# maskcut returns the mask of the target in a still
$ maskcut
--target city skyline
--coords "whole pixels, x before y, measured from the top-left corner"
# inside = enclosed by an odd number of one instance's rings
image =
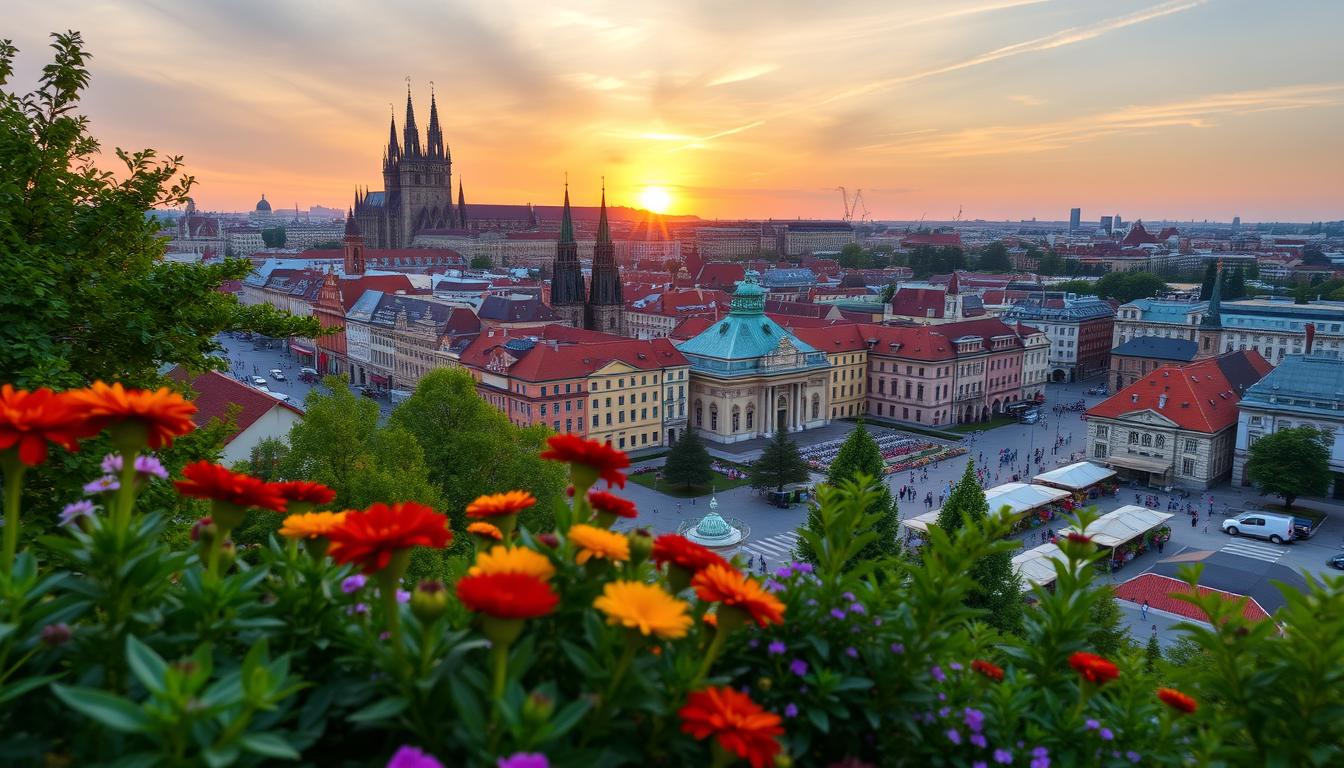
[[[556,204],[568,170],[574,204],[595,205],[603,174],[613,206],[660,200],[671,212],[713,217],[840,218],[840,186],[861,189],[875,219],[1029,219],[1062,220],[1077,206],[1085,222],[1118,211],[1128,220],[1336,220],[1344,156],[1324,151],[1344,127],[1344,80],[1331,80],[1344,62],[1327,37],[1344,19],[1344,9],[1305,2],[1268,5],[1230,0],[1064,3],[1035,0],[906,3],[894,11],[864,2],[840,3],[824,18],[804,4],[654,6],[633,10],[603,2],[565,10],[522,1],[437,7],[409,2],[373,11],[360,4],[191,3],[190,12],[159,2],[83,4],[59,1],[15,10],[16,86],[26,91],[44,60],[47,31],[80,28],[91,52],[92,85],[84,109],[103,145],[184,154],[200,208],[246,211],[264,191],[276,207],[346,206],[355,185],[377,187],[390,103],[404,104],[407,73],[418,109],[427,109],[432,80],[457,175],[466,182],[467,202]]]

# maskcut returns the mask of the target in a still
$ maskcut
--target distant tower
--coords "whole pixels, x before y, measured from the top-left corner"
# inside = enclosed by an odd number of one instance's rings
[[[1069,226],[1070,232],[1075,232],[1080,229],[1081,221],[1081,208],[1072,208],[1070,212]]]
[[[617,334],[623,333],[624,306],[621,281],[615,259],[614,244],[611,238],[605,202],[605,189],[603,185],[598,231],[594,248],[592,275],[589,288],[589,299],[586,311],[586,326],[591,330]]]
[[[1215,282],[1211,292],[1207,312],[1200,322],[1198,347],[1196,359],[1215,356],[1221,353],[1221,336],[1223,329],[1221,323],[1221,287],[1223,279],[1223,270],[1222,259],[1218,260]]]
[[[344,273],[348,276],[364,275],[365,270],[364,241],[359,227],[354,217],[353,210],[349,210],[345,225],[343,241],[344,259]]]
[[[462,183],[459,176],[458,200],[456,213],[457,217],[457,227],[464,230],[468,228],[467,211],[464,196]]]
[[[585,327],[585,313],[584,301],[585,287],[577,250],[567,185],[566,182],[561,226],[552,273],[551,292],[551,306],[563,324],[577,328]]]

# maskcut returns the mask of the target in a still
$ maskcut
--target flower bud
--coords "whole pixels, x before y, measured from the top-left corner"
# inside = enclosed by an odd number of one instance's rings
[[[792,758],[788,755],[782,752],[775,755],[774,762],[775,768],[792,768],[794,764]]]
[[[429,623],[434,621],[444,613],[448,605],[448,593],[443,583],[437,580],[426,580],[420,582],[412,593],[410,600],[411,611],[421,622]]]
[[[769,691],[773,685],[773,680],[769,677],[760,677],[757,682],[756,687],[763,691]]]
[[[534,691],[525,699],[522,709],[522,718],[524,723],[535,727],[540,726],[549,721],[554,711],[554,702],[550,698]]]
[[[211,517],[207,516],[199,519],[193,524],[190,533],[191,540],[207,545],[211,543],[218,532],[218,529]]]
[[[629,544],[630,561],[632,565],[638,565],[646,560],[651,553],[653,546],[653,538],[647,528],[638,528],[626,533]]]
[[[220,544],[219,557],[220,573],[226,572],[232,565],[236,557],[236,548],[232,540],[225,540]]]
[[[43,627],[40,633],[40,639],[43,644],[52,648],[63,645],[71,639],[72,633],[71,628],[65,623],[48,624]]]
[[[557,549],[560,545],[559,538],[553,533],[548,532],[535,535],[536,540],[550,549]]]

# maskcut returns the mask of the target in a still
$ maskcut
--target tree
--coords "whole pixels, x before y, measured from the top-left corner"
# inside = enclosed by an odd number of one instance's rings
[[[1286,511],[1300,495],[1322,495],[1328,491],[1332,477],[1329,465],[1329,435],[1312,427],[1284,428],[1261,437],[1251,445],[1246,467],[1250,478],[1262,491],[1283,497]]]
[[[480,254],[479,255],[473,256],[470,262],[470,268],[482,270],[492,268],[492,261],[488,255]]]
[[[857,480],[860,475],[877,480],[877,491],[864,511],[866,515],[874,515],[874,524],[860,531],[876,533],[876,538],[857,553],[851,561],[868,560],[899,554],[898,540],[899,508],[883,478],[885,466],[878,443],[860,422],[845,440],[828,470],[826,483],[834,487],[846,480]],[[822,522],[815,508],[809,511],[807,527],[819,534],[823,533]],[[800,540],[799,554],[802,559],[815,563],[815,555],[806,544],[804,540]]]
[[[1007,248],[1002,241],[994,241],[981,250],[977,262],[977,267],[980,271],[1001,273],[1011,271],[1012,265]]]
[[[1122,303],[1126,303],[1137,299],[1153,297],[1168,289],[1167,284],[1158,276],[1149,272],[1131,271],[1129,272],[1114,272],[1103,275],[1095,284],[1095,294],[1102,298],[1112,298]]]
[[[1040,273],[1044,275],[1059,275],[1065,271],[1065,262],[1063,258],[1052,249],[1040,257],[1037,268]]]
[[[287,233],[283,226],[262,229],[261,234],[265,247],[270,248],[284,248],[287,238]]]
[[[1259,274],[1258,262],[1252,260],[1246,267],[1245,278],[1251,280],[1258,280]]]
[[[1054,291],[1084,295],[1095,295],[1097,282],[1081,279],[1075,279],[1062,282],[1051,286],[1050,290]]]
[[[1104,595],[1091,605],[1089,626],[1092,628],[1088,635],[1088,644],[1091,650],[1101,655],[1112,658],[1130,646],[1128,631],[1122,622],[1122,613],[1111,588],[1106,584],[1100,588]]]
[[[343,242],[339,240],[327,240],[323,241],[317,242],[310,247],[314,250],[341,250],[344,246]]]
[[[1022,600],[1020,582],[1012,567],[1010,551],[994,551],[976,561],[968,573],[977,585],[966,598],[966,605],[986,611],[986,622],[1002,632],[1019,634],[1023,626]],[[967,525],[978,525],[986,519],[988,508],[984,493],[975,475],[972,461],[968,461],[963,476],[953,488],[937,519],[937,526],[950,535]]]
[[[670,449],[663,468],[663,477],[669,483],[687,488],[695,486],[704,487],[712,480],[711,458],[697,432],[688,428]]]
[[[870,267],[870,258],[861,245],[857,243],[848,243],[843,246],[837,259],[838,263],[842,268],[853,269],[860,269]]]
[[[282,479],[282,469],[289,453],[289,446],[282,440],[274,438],[265,438],[251,449],[248,461],[239,463],[247,465],[236,469],[269,481],[276,481]]]
[[[892,301],[897,289],[897,282],[891,282],[884,286],[881,293],[881,299],[882,303],[888,303]]]
[[[806,482],[810,476],[810,467],[801,456],[797,446],[789,437],[785,430],[780,429],[776,431],[772,440],[765,448],[760,458],[752,463],[749,474],[751,487],[759,491],[771,488],[782,490],[784,485],[793,483]]]
[[[1223,295],[1223,299],[1231,300],[1244,298],[1246,294],[1244,270],[1240,266],[1233,270],[1224,288]]]
[[[1145,649],[1145,670],[1150,673],[1156,672],[1157,669],[1163,658],[1160,644],[1156,632],[1150,634]]]
[[[1217,264],[1211,261],[1206,264],[1205,272],[1202,280],[1199,299],[1202,301],[1208,300],[1211,296],[1214,285],[1217,278]]]

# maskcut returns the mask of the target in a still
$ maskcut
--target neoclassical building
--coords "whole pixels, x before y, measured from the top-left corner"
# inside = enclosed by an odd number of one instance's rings
[[[830,366],[825,353],[803,342],[765,315],[765,292],[755,271],[747,271],[732,297],[730,314],[677,347],[691,364],[689,426],[697,429],[708,441],[730,443],[773,435],[777,429],[796,431],[826,425],[830,420],[829,398]]]

